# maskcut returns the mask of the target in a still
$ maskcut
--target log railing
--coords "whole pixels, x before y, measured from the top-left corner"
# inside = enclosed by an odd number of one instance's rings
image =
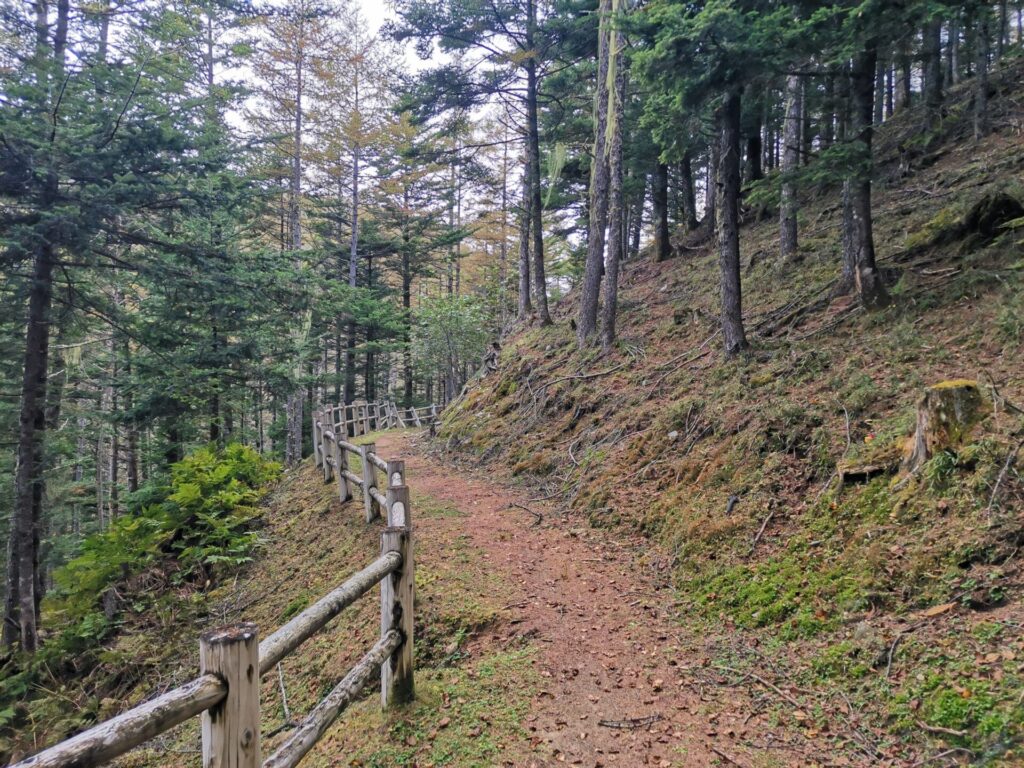
[[[374,431],[401,428],[431,426],[439,420],[439,409],[437,405],[430,405],[416,408],[410,407],[400,407],[390,400],[373,403],[357,402],[348,405],[324,406],[314,411],[313,438],[314,453],[318,466],[322,463],[319,446],[322,442],[318,433],[318,421],[324,422],[332,432],[339,434],[345,439],[362,436]]]
[[[346,707],[357,698],[379,671],[382,706],[411,701],[414,695],[413,666],[414,564],[409,490],[405,483],[405,462],[384,460],[376,454],[375,446],[349,443],[338,422],[328,422],[325,408],[314,412],[314,438],[320,438],[314,461],[324,468],[325,482],[336,476],[342,502],[351,498],[353,485],[362,488],[367,522],[385,516],[379,557],[259,643],[257,626],[245,622],[205,633],[200,640],[200,676],[189,682],[20,762],[10,768],[86,768],[102,765],[197,715],[201,716],[202,760],[203,768],[290,768],[298,764]],[[381,631],[379,640],[292,732],[272,756],[261,759],[259,679],[378,583],[381,587]],[[372,419],[364,409],[359,416],[369,430],[374,421],[381,429],[386,411],[372,411]],[[359,474],[348,469],[347,455],[358,454],[362,460]],[[385,472],[384,492],[377,487],[376,470]]]

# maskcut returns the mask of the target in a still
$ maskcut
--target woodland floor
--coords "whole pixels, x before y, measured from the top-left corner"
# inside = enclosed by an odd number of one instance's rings
[[[552,504],[529,499],[524,492],[489,474],[441,462],[427,451],[427,441],[404,432],[378,436],[380,454],[405,459],[411,488],[429,509],[444,508],[450,513],[416,515],[417,568],[427,570],[465,550],[476,553],[463,567],[488,573],[477,582],[485,586],[496,577],[504,604],[497,619],[467,638],[465,657],[483,658],[508,647],[530,647],[531,682],[509,693],[530,696],[519,734],[512,734],[492,761],[444,763],[455,765],[713,766],[900,765],[836,746],[857,744],[856,714],[847,711],[849,734],[838,725],[828,734],[801,727],[802,714],[791,705],[801,693],[779,681],[778,691],[748,675],[735,675],[714,665],[712,648],[702,649],[702,638],[687,635],[675,616],[672,589],[642,555],[649,543],[610,532],[577,527]],[[332,764],[348,764],[341,751],[332,755]],[[407,765],[431,765],[426,756]],[[349,728],[339,747],[354,736]]]

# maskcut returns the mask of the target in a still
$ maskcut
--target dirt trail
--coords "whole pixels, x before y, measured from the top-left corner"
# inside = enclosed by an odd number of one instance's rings
[[[430,527],[430,538],[444,540],[446,525],[453,536],[467,534],[509,586],[513,597],[509,621],[494,631],[529,638],[538,650],[537,665],[543,682],[525,726],[532,735],[527,765],[639,766],[808,765],[806,752],[798,762],[790,762],[783,750],[749,751],[738,741],[757,729],[758,712],[746,689],[718,687],[708,698],[685,667],[700,660],[678,658],[678,627],[666,615],[672,591],[653,584],[651,569],[637,570],[635,542],[619,543],[597,532],[572,528],[551,505],[526,500],[522,493],[476,472],[455,471],[425,453],[409,435],[389,433],[378,440],[378,450],[406,462],[409,482],[415,491],[451,505],[469,514],[415,522]],[[544,516],[541,525],[531,512],[511,505],[520,504]],[[647,725],[643,718],[657,718]]]

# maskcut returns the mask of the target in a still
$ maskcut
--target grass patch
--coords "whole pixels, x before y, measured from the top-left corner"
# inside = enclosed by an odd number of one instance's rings
[[[383,713],[375,697],[371,697],[353,708],[323,741],[311,766],[344,765],[385,768],[403,765],[462,766],[495,765],[515,758],[514,746],[526,738],[522,724],[538,684],[538,677],[532,665],[533,649],[523,648],[486,656],[458,670],[432,668],[417,671],[417,700],[410,705]],[[324,754],[345,755],[343,764],[336,758],[324,758]]]

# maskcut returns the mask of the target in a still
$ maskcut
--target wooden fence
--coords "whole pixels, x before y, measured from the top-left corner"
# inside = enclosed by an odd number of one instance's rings
[[[315,411],[313,417],[313,436],[314,452],[318,451],[321,440],[318,434],[318,422],[324,422],[330,430],[339,432],[346,438],[356,437],[380,430],[400,428],[429,426],[438,420],[439,412],[436,404],[417,408],[401,408],[391,401],[382,401],[374,403],[357,402],[348,405],[326,406]],[[320,456],[317,452],[317,461],[320,465]]]
[[[16,764],[10,768],[86,768],[102,765],[195,716],[201,716],[202,763],[205,768],[289,768],[298,764],[337,718],[379,672],[382,706],[410,701],[414,697],[413,654],[414,563],[409,489],[405,483],[405,462],[379,458],[374,444],[354,445],[347,438],[377,430],[436,420],[437,407],[402,410],[387,402],[322,408],[313,413],[314,460],[323,469],[325,482],[336,479],[341,501],[352,499],[354,487],[361,488],[366,522],[385,516],[379,557],[260,642],[256,625],[243,622],[206,633],[200,638],[200,673],[197,678]],[[260,742],[260,678],[377,584],[381,584],[381,633],[378,641],[291,733],[273,755],[263,761]],[[348,455],[357,454],[362,460],[359,474],[349,470]],[[377,469],[384,473],[383,489],[377,482]]]

